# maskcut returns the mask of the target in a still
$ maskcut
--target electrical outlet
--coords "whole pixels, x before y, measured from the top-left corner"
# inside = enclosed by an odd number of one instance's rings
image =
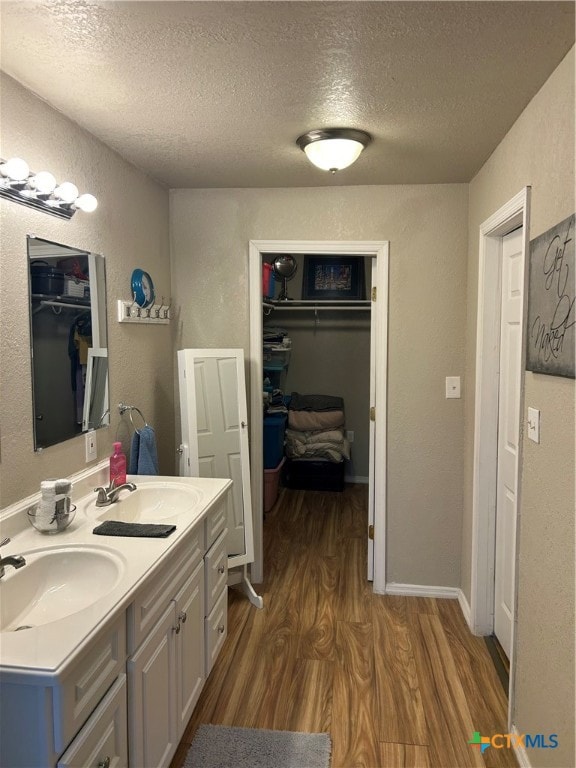
[[[346,433],[346,438],[350,444],[354,443],[355,435],[354,431],[352,430],[347,430]]]
[[[96,459],[97,459],[97,451],[96,432],[93,430],[89,430],[85,435],[85,457],[86,463],[88,463]]]

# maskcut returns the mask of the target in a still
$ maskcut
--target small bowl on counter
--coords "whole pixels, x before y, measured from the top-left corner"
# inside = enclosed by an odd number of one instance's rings
[[[37,530],[42,533],[51,534],[62,532],[68,527],[75,517],[76,506],[71,504],[64,505],[55,511],[48,513],[42,510],[41,504],[36,504],[27,511],[28,518],[31,525]]]

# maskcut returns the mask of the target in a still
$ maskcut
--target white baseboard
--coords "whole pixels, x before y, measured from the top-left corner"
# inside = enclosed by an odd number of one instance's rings
[[[472,630],[471,623],[471,609],[465,594],[461,589],[458,589],[458,601],[464,617],[469,628]]]
[[[353,475],[351,476],[345,476],[345,482],[347,483],[368,484],[369,482],[369,478],[364,476],[359,476]]]
[[[387,583],[385,593],[391,595],[396,595],[441,598],[458,599],[459,588],[454,587],[447,587],[397,583]]]
[[[531,764],[529,760],[528,755],[524,746],[514,746],[514,752],[520,768],[532,768]],[[513,725],[511,731],[516,737],[520,733],[515,725]]]

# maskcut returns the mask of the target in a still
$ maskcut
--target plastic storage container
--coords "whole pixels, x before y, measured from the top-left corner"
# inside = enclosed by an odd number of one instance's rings
[[[283,482],[285,486],[291,489],[307,490],[330,491],[343,492],[345,485],[345,461],[333,462],[326,460],[302,459],[289,459],[285,465],[283,475]]]
[[[263,424],[264,464],[264,470],[275,469],[283,457],[284,451],[284,436],[287,418],[286,414],[273,414],[264,417]]]
[[[278,465],[272,469],[264,469],[264,492],[263,509],[265,513],[270,511],[274,505],[278,497],[279,483],[282,468],[286,460],[285,458],[282,458]]]
[[[283,370],[287,368],[289,364],[291,351],[291,347],[287,345],[275,345],[264,343],[263,348],[263,362],[264,370]]]

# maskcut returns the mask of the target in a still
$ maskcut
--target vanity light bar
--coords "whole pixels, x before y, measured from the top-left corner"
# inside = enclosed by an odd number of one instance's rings
[[[8,160],[0,159],[0,197],[4,198],[64,219],[71,219],[77,210],[88,212],[94,211],[97,206],[97,199],[91,194],[80,194],[76,186],[69,182],[57,183],[55,177],[47,171],[36,173],[31,172],[27,163],[20,158],[15,157]]]

